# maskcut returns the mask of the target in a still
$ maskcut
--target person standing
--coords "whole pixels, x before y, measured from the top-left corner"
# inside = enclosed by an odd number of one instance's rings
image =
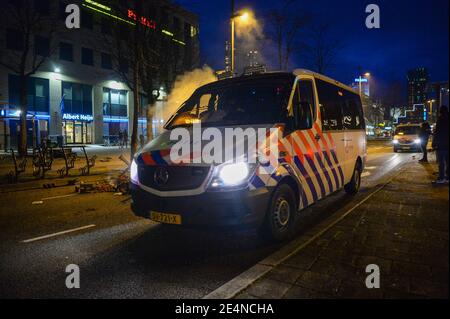
[[[123,140],[125,148],[129,147],[128,146],[128,134],[127,130],[124,130],[123,135]]]
[[[421,142],[421,148],[423,153],[423,157],[422,158],[419,162],[426,163],[428,163],[428,158],[427,147],[430,135],[431,135],[431,127],[428,122],[424,122],[421,126],[419,133],[419,137]]]
[[[123,147],[123,132],[120,130],[119,129],[118,138],[119,148],[122,149]]]
[[[439,116],[436,125],[432,146],[435,151],[436,149],[436,155],[439,166],[439,178],[433,183],[440,184],[444,184],[448,183],[449,179],[449,123],[448,110],[446,106],[441,106]]]

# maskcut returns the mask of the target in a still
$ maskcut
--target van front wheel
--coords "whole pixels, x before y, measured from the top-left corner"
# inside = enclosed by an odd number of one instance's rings
[[[295,221],[297,212],[295,196],[293,191],[290,186],[286,184],[281,184],[274,192],[271,203],[266,215],[265,221],[259,231],[262,237],[270,241],[283,241],[289,239],[293,236],[295,228]]]
[[[361,173],[362,175],[361,166],[358,162],[355,166],[355,167],[351,181],[344,187],[346,193],[352,195],[354,195],[358,193],[360,188],[361,182]]]

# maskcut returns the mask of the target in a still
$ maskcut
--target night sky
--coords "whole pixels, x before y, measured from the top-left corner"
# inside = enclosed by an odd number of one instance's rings
[[[333,33],[331,37],[340,39],[344,46],[337,57],[335,66],[326,74],[346,84],[351,83],[361,70],[372,74],[373,87],[378,87],[378,93],[382,94],[382,88],[393,82],[406,81],[406,73],[408,69],[422,66],[428,68],[432,82],[448,80],[449,60],[449,0],[377,0],[367,1],[345,0],[335,1],[325,0],[305,1],[299,0],[297,7],[311,17],[311,25],[326,22],[332,26]],[[200,33],[202,56],[202,61],[216,69],[223,69],[224,42],[229,34],[228,18],[230,10],[230,0],[179,0],[178,3],[198,14],[200,18]],[[278,1],[236,0],[236,9],[248,7],[255,11],[256,18],[263,17],[268,10],[278,5]],[[369,3],[379,4],[381,11],[381,29],[366,29],[365,24],[366,15],[365,8]],[[308,67],[308,63],[303,59],[301,54],[296,54],[293,58],[295,67]]]

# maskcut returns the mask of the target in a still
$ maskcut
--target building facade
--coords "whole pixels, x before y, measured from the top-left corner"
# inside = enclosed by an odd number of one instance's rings
[[[408,71],[407,75],[408,87],[408,107],[412,109],[414,105],[419,104],[426,104],[427,100],[427,87],[429,79],[429,75],[426,68],[416,68]]]
[[[167,1],[159,0],[144,2],[143,16],[137,21],[135,12],[125,6],[115,7],[108,1],[97,0],[64,1],[36,0],[34,9],[47,16],[52,26],[57,25],[57,31],[49,38],[45,32],[36,31],[32,36],[30,48],[39,60],[43,55],[48,57],[35,73],[31,75],[27,83],[27,99],[28,107],[27,118],[28,144],[32,145],[34,138],[38,145],[42,140],[50,137],[61,136],[65,144],[113,144],[118,140],[119,131],[131,132],[134,106],[133,93],[117,71],[118,66],[108,44],[107,38],[111,35],[112,26],[128,25],[141,22],[150,32],[154,32],[174,45],[179,57],[179,62],[187,69],[195,67],[199,57],[198,18],[193,14]],[[1,148],[17,147],[20,129],[19,122],[20,110],[19,75],[6,67],[0,65],[0,140]],[[24,49],[23,35],[14,20],[9,23],[2,23],[0,30],[0,59],[6,63],[20,55]],[[65,22],[68,14],[65,9],[69,3],[76,3],[81,9],[81,29],[66,29]],[[161,100],[165,97],[165,93],[169,88],[166,80],[154,84]],[[140,112],[139,125],[139,134],[146,136],[147,126],[145,112]],[[150,92],[143,91],[140,97],[141,105],[147,106]],[[161,119],[155,117],[154,121],[159,123]]]

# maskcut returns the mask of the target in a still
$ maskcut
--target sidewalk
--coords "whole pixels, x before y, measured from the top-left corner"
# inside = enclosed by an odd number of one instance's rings
[[[421,165],[417,163],[411,163],[384,188],[319,237],[273,269],[236,296],[236,298],[285,298],[289,299],[320,298],[448,298],[449,252],[449,186],[432,186],[431,181],[435,179],[436,164]],[[370,264],[377,264],[380,269],[381,289],[368,289],[365,284],[366,276],[365,267]]]
[[[4,189],[10,190],[40,186],[46,183],[66,184],[68,180],[78,178],[87,181],[95,180],[104,175],[116,175],[126,168],[126,164],[118,158],[121,154],[129,161],[130,150],[117,147],[106,147],[98,145],[88,145],[85,152],[90,156],[97,155],[96,163],[89,176],[81,176],[79,169],[87,164],[82,151],[80,147],[74,147],[73,151],[77,153],[78,158],[73,169],[69,171],[69,176],[60,178],[57,171],[65,166],[64,159],[60,158],[54,159],[51,171],[46,172],[46,179],[36,179],[32,173],[32,158],[28,156],[26,172],[20,174],[18,183],[12,184],[8,183],[7,174],[14,169],[13,161],[9,153],[4,153],[0,154],[0,192]]]

